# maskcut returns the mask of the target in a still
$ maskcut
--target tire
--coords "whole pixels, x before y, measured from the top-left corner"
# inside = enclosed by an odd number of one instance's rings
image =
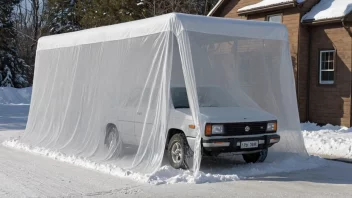
[[[257,163],[264,162],[266,158],[268,153],[268,149],[265,149],[261,151],[256,153],[246,154],[242,154],[243,158],[246,163]]]
[[[121,155],[122,151],[122,141],[120,137],[119,131],[117,129],[116,125],[109,123],[106,127],[106,133],[104,143],[107,148],[109,151],[109,158]]]
[[[187,159],[191,154],[191,150],[189,146],[186,138],[184,134],[183,133],[179,133],[172,136],[168,144],[168,151],[167,149],[168,155],[168,159],[171,166],[176,169],[189,169],[189,167],[187,163]]]

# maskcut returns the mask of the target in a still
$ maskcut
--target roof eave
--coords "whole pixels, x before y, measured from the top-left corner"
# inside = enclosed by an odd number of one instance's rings
[[[307,25],[320,25],[333,23],[337,23],[342,22],[342,21],[344,17],[338,17],[336,18],[325,19],[317,20],[312,19],[310,20],[304,20],[303,19],[302,24]]]
[[[238,15],[243,16],[241,15],[246,15],[259,13],[264,12],[271,11],[279,9],[283,9],[287,8],[296,7],[297,3],[293,2],[287,2],[289,3],[284,3],[270,6],[254,8],[249,10],[239,11],[237,11]]]

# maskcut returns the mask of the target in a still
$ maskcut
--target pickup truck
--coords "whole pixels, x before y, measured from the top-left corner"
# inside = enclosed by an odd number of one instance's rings
[[[245,162],[250,163],[262,162],[266,159],[268,152],[268,148],[272,146],[280,141],[280,137],[277,133],[277,118],[273,115],[265,111],[247,107],[240,107],[234,103],[234,97],[225,90],[217,87],[199,87],[197,91],[201,116],[201,120],[205,122],[204,131],[201,131],[201,137],[202,155],[206,155],[215,156],[221,153],[226,153],[230,152],[235,154],[242,155]],[[172,87],[170,91],[171,93],[171,106],[165,147],[170,165],[176,169],[188,169],[187,159],[193,152],[197,134],[188,101],[186,87]],[[145,107],[137,101],[132,101],[141,96],[132,95],[131,102],[136,104],[126,105],[123,118],[118,121],[120,129],[110,122],[106,128],[105,143],[107,147],[112,147],[122,149],[122,146],[116,146],[120,141],[119,145],[126,144],[139,145],[142,134],[142,129],[145,118]],[[150,132],[153,124],[153,117],[149,116],[147,120],[145,133]],[[148,133],[143,136],[148,138]],[[149,111],[155,111],[153,108]],[[130,131],[134,129],[134,133]]]

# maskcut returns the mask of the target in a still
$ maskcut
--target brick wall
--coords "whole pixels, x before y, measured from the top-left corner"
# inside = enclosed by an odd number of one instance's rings
[[[350,118],[351,104],[351,54],[352,50],[351,45],[351,38],[345,28],[342,27],[341,23],[335,23],[337,24],[332,24],[313,26],[311,28],[312,37],[310,70],[311,74],[310,87],[310,94],[309,109],[310,113],[309,118],[312,122],[321,123],[329,123],[337,125],[351,126]],[[319,85],[319,51],[324,49],[336,49],[335,70],[335,85]]]

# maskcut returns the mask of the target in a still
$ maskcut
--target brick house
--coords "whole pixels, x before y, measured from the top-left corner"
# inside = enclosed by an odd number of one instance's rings
[[[352,75],[351,71],[352,67],[352,47],[351,30],[350,25],[352,25],[352,0],[220,0],[210,12],[208,16],[223,17],[248,20],[258,20],[283,23],[288,27],[291,55],[294,69],[300,118],[302,122],[309,121],[323,124],[330,123],[336,125],[352,126],[352,122],[351,109]]]

